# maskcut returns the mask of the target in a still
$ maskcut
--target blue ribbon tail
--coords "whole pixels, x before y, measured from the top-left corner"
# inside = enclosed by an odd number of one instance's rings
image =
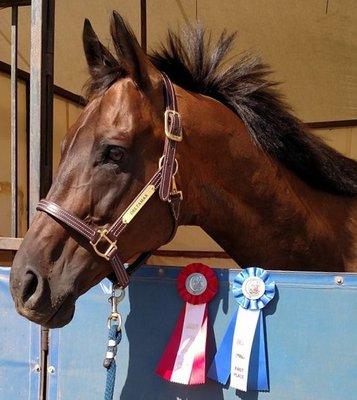
[[[234,314],[230,322],[226,332],[221,343],[207,374],[209,378],[219,382],[224,385],[227,384],[230,375],[231,369],[231,359],[233,339],[237,316],[238,309]]]
[[[247,384],[249,390],[258,390],[265,391],[269,390],[268,374],[267,370],[267,366],[266,347],[265,338],[264,319],[263,312],[261,312],[259,317],[258,324],[255,335],[252,348],[248,377],[248,386]]]

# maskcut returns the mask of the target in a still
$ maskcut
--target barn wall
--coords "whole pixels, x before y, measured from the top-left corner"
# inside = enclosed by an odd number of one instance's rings
[[[102,1],[86,0],[62,0],[56,2],[55,21],[55,54],[54,79],[56,84],[66,89],[80,94],[84,84],[88,77],[86,65],[82,50],[82,31],[84,19],[89,18],[104,44],[109,44],[109,37],[108,18],[113,9],[120,11],[130,22],[135,33],[140,34],[140,18],[139,13],[140,1],[124,0],[106,0]],[[20,7],[19,12],[19,67],[29,72],[30,58],[30,7]],[[11,14],[10,9],[0,10],[0,60],[10,63],[10,28]]]
[[[281,90],[300,118],[306,121],[348,119],[356,117],[357,99],[357,76],[354,69],[357,62],[354,39],[357,35],[357,8],[354,0],[336,0],[328,2],[324,0],[234,0],[149,0],[147,4],[149,48],[154,48],[165,38],[168,27],[174,30],[199,20],[217,35],[224,27],[229,31],[238,31],[237,47],[232,52],[236,54],[248,50],[261,55],[265,62],[269,63],[274,71],[273,78],[281,82]],[[56,3],[55,80],[56,84],[79,94],[87,78],[86,67],[81,47],[81,32],[84,18],[88,17],[105,44],[109,43],[108,17],[112,9],[117,9],[125,16],[132,26],[136,34],[140,34],[140,1],[124,0],[103,0],[99,2],[92,0],[62,0]],[[20,8],[20,44],[19,67],[29,70],[29,7]],[[0,10],[0,60],[9,61],[10,57],[9,45],[10,41],[10,10]]]
[[[10,79],[6,76],[0,73],[0,236],[9,236],[11,230],[10,226],[11,210],[11,197],[10,142]],[[18,128],[18,155],[19,159],[18,166],[19,175],[18,180],[19,195],[18,193],[19,223],[19,232],[22,236],[26,230],[26,219],[27,175],[26,132],[26,124],[25,85],[20,83],[18,94],[19,115]]]
[[[0,181],[0,236],[10,236],[11,228],[11,203],[10,199],[11,193],[10,148],[10,80],[8,76],[0,73]],[[18,180],[19,196],[18,200],[19,214],[19,237],[23,236],[27,228],[27,161],[26,138],[26,106],[25,85],[20,81],[18,96],[19,123],[18,130]],[[81,107],[55,96],[54,101],[54,143],[53,161],[54,171],[56,171],[59,161],[60,155],[60,143],[65,133],[78,116],[81,111]]]
[[[238,30],[239,34],[234,54],[247,50],[260,54],[272,67],[272,77],[281,82],[280,89],[299,117],[306,122],[356,118],[357,96],[357,75],[352,73],[357,61],[353,38],[357,32],[357,11],[353,0],[336,0],[328,4],[323,0],[310,1],[262,0],[221,0],[218,5],[217,0],[152,0],[147,3],[149,48],[154,48],[165,38],[168,27],[175,30],[199,20],[212,31],[215,38],[225,26],[229,31]],[[56,3],[55,84],[80,94],[87,77],[86,67],[81,47],[81,32],[84,17],[88,17],[105,44],[109,44],[108,17],[111,10],[116,8],[128,19],[137,35],[140,33],[140,1],[107,1],[63,0]],[[10,120],[9,113],[10,85],[8,77],[0,74],[0,235],[7,236],[10,232],[10,153],[9,132]],[[20,175],[19,179],[20,235],[24,232],[26,224],[25,117],[25,87],[20,83],[19,92],[19,157]],[[56,97],[54,104],[54,168],[59,164],[59,146],[61,139],[80,112],[80,107]],[[219,246],[198,228],[184,227],[179,229],[175,240],[163,248],[173,250],[220,250]],[[350,157],[357,159],[357,128],[348,127],[315,131],[333,147]],[[29,35],[30,29],[29,8],[20,8],[19,67],[29,71]],[[9,10],[0,10],[0,59],[9,63],[10,53]],[[188,260],[156,258],[155,262],[183,264]],[[229,259],[221,262],[231,265]]]
[[[180,26],[198,20],[217,35],[225,28],[230,32],[238,31],[237,46],[232,53],[237,53],[248,50],[259,55],[272,67],[274,80],[281,82],[281,90],[295,110],[296,114],[305,121],[313,121],[352,118],[356,116],[357,100],[357,75],[353,73],[357,60],[357,53],[355,49],[355,39],[357,32],[357,10],[354,0],[330,1],[326,10],[326,0],[311,1],[307,0],[296,1],[288,0],[219,0],[178,1],[172,0],[155,0],[148,2],[148,35],[151,47],[155,47],[165,36],[168,26],[175,30]],[[162,18],[161,7],[164,2],[166,18]]]

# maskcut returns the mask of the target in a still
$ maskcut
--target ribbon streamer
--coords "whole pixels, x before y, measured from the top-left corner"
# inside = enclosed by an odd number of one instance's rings
[[[198,263],[187,265],[181,272],[177,281],[177,289],[180,295],[185,301],[185,305],[180,314],[178,321],[155,372],[164,379],[174,382],[189,385],[205,383],[206,373],[206,345],[208,318],[208,312],[207,303],[212,300],[217,291],[218,281],[216,276],[212,269],[205,265]]]
[[[253,267],[244,270],[236,276],[233,282],[232,292],[239,306],[232,318],[211,366],[208,372],[208,377],[226,385],[230,376],[230,386],[242,391],[253,390],[269,390],[264,324],[262,309],[272,300],[275,294],[275,284],[270,278],[268,272],[261,268]]]

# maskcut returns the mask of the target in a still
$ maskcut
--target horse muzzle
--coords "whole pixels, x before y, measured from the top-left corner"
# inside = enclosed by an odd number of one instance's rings
[[[15,269],[11,275],[10,280],[11,293],[14,300],[17,311],[21,315],[35,323],[51,328],[61,327],[69,323],[73,317],[75,308],[75,296],[71,293],[64,295],[54,297],[50,289],[48,280],[43,278],[33,267],[27,266],[24,273],[21,274],[21,278],[17,276]]]

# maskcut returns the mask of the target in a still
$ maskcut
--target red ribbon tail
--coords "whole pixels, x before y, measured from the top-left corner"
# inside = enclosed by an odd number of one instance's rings
[[[208,308],[206,303],[206,306],[204,316],[201,327],[201,331],[200,334],[202,334],[204,338],[204,342],[202,346],[198,351],[195,356],[192,370],[189,383],[190,385],[197,384],[204,384],[206,381],[206,348],[207,336],[208,314]]]
[[[182,333],[185,314],[185,305],[180,313],[176,326],[171,336],[162,356],[158,364],[156,369],[156,373],[164,379],[170,381],[177,354],[180,344],[181,337]]]

